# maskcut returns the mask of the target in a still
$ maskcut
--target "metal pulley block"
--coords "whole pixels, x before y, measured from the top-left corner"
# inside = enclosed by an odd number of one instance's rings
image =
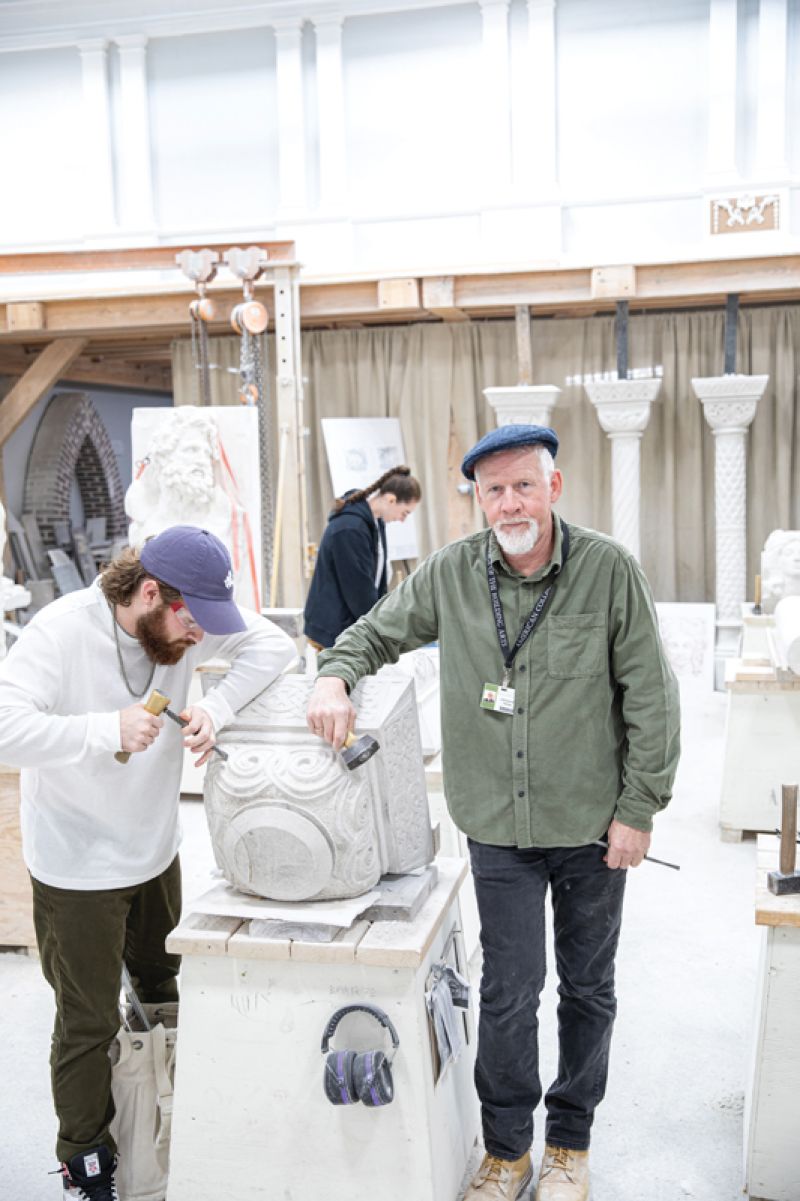
[[[217,310],[215,305],[211,298],[201,294],[200,297],[192,301],[189,306],[190,315],[193,320],[199,320],[208,323],[216,319],[217,315]]]
[[[231,324],[235,332],[241,334],[248,333],[256,335],[264,333],[268,325],[268,313],[266,307],[258,301],[248,299],[234,307],[231,313]]]

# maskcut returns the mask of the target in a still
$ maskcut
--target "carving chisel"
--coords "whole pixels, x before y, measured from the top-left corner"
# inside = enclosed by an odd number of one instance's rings
[[[162,710],[164,715],[168,716],[171,720],[183,728],[189,724],[187,720],[182,718],[176,713],[167,707]],[[224,762],[228,760],[229,754],[216,745],[211,748]]]
[[[655,863],[676,870],[680,870],[680,865],[679,865],[653,857],[645,854],[644,859],[649,862]],[[608,848],[608,842],[599,839],[594,841],[594,843],[603,847]]]

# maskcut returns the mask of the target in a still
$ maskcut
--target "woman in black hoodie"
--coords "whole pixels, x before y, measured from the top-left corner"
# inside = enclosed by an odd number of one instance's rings
[[[317,650],[332,646],[339,634],[372,608],[387,591],[388,575],[385,523],[404,520],[417,506],[421,498],[421,487],[405,465],[392,468],[365,489],[350,491],[336,501],[321,541],[304,613],[306,637]]]

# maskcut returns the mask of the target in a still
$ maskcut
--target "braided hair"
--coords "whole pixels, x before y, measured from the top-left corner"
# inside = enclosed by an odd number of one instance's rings
[[[334,511],[339,512],[347,505],[366,500],[374,494],[392,494],[401,504],[419,501],[422,495],[419,483],[412,475],[408,466],[400,465],[391,468],[374,482],[363,489],[357,490],[345,497],[335,499]]]

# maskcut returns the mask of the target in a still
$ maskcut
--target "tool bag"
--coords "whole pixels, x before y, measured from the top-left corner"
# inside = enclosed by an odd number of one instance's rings
[[[110,1128],[117,1145],[119,1157],[116,1178],[120,1201],[164,1201],[167,1187],[172,1110],[178,1002],[144,1006],[137,1002],[136,1010],[126,1009],[119,1032],[111,1049],[112,1067],[112,1091],[116,1113]],[[150,1029],[138,1028],[146,1024],[140,1019],[143,1012]]]

